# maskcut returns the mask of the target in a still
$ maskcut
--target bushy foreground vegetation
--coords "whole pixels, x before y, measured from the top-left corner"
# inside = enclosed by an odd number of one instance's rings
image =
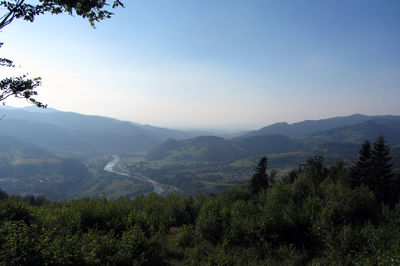
[[[173,194],[166,197],[156,194],[129,199],[123,198],[110,202],[104,198],[75,200],[67,202],[48,202],[42,198],[27,197],[21,198],[0,193],[0,261],[5,265],[305,265],[400,265],[400,213],[398,175],[390,171],[389,149],[381,138],[372,146],[364,142],[359,159],[351,168],[345,168],[342,163],[326,167],[322,157],[314,157],[298,167],[285,178],[277,181],[265,173],[267,160],[262,158],[249,185],[235,187],[217,195],[184,197]],[[364,175],[359,175],[366,167],[373,167]],[[362,164],[366,160],[370,160],[368,164]]]

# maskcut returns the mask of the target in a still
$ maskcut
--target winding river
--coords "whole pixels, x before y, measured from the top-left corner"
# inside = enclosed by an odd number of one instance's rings
[[[132,177],[138,180],[151,183],[153,187],[153,192],[161,194],[162,193],[165,191],[161,184],[149,178],[139,175],[134,174]],[[116,171],[113,169],[116,164],[120,161],[120,157],[117,155],[112,155],[113,157],[113,159],[105,165],[104,169],[105,171],[124,176],[130,177],[131,175],[128,174],[123,172]]]

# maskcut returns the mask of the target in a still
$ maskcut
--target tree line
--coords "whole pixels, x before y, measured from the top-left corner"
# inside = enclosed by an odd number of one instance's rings
[[[392,167],[390,152],[390,146],[386,144],[385,139],[381,134],[372,145],[369,140],[365,140],[360,149],[358,158],[349,169],[349,175],[347,179],[348,185],[354,189],[362,185],[367,186],[370,190],[374,192],[378,202],[388,204],[391,206],[398,202],[400,194],[400,180],[398,175],[394,174]],[[267,157],[262,157],[255,169],[255,173],[250,180],[250,186],[254,192],[258,192],[263,189],[267,189],[274,181],[274,177],[267,174],[267,168],[268,162]],[[316,175],[320,177],[324,175],[322,165],[323,157],[316,157],[306,163],[313,164],[313,170],[322,169]],[[305,170],[298,169],[291,172],[285,179],[286,181],[293,182],[300,172]]]

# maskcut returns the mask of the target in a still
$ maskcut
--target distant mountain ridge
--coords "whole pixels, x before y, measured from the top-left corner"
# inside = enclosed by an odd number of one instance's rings
[[[349,126],[375,119],[385,119],[397,121],[400,121],[400,116],[388,115],[374,116],[370,116],[359,114],[352,114],[354,115],[339,117],[335,117],[326,119],[316,120],[307,120],[300,122],[289,124],[285,122],[276,123],[262,128],[258,130],[252,131],[241,136],[248,137],[262,135],[267,135],[276,134],[293,137],[298,136],[304,136],[312,134],[316,132],[328,130],[333,129],[338,127]]]
[[[319,120],[308,120],[290,125],[286,123],[275,124],[230,140],[212,136],[204,136],[178,141],[170,139],[150,150],[146,155],[149,160],[226,162],[257,156],[271,155],[273,154],[285,157],[284,153],[308,154],[310,156],[321,154],[333,160],[337,157],[342,157],[348,159],[354,158],[358,151],[360,144],[366,139],[373,141],[380,135],[384,136],[390,145],[400,145],[400,116],[367,116],[356,115]],[[269,134],[276,131],[281,134]]]
[[[356,115],[319,120],[309,120],[293,124],[279,123],[233,138],[224,138],[210,135],[206,132],[189,132],[145,125],[99,116],[93,116],[61,111],[37,109],[0,108],[0,115],[6,115],[0,122],[0,186],[10,193],[23,195],[30,194],[43,194],[50,198],[59,200],[79,196],[97,196],[106,194],[116,198],[120,196],[131,196],[152,191],[152,186],[145,182],[116,176],[103,170],[113,153],[121,157],[121,167],[133,174],[140,174],[161,183],[176,186],[180,193],[207,193],[221,191],[235,184],[247,182],[253,171],[254,166],[261,156],[268,156],[269,169],[280,169],[279,172],[286,173],[294,166],[316,155],[323,155],[328,164],[333,164],[342,159],[346,165],[351,164],[357,156],[360,145],[365,139],[375,140],[378,135],[383,134],[392,148],[395,168],[400,170],[400,116],[374,116]]]
[[[170,138],[174,138],[180,140],[198,136],[202,132],[187,132],[150,126],[106,117],[58,111],[54,109],[48,110],[39,109],[40,111],[22,108],[0,108],[0,114],[4,116],[0,123],[0,133],[9,136],[20,139],[55,153],[87,153],[91,154],[102,153],[106,154],[115,153],[146,151]]]
[[[333,143],[345,142],[358,144],[366,138],[372,139],[381,134],[385,135],[390,142],[395,144],[400,143],[399,130],[400,116],[369,116],[358,114],[342,117],[336,117],[318,120],[308,120],[292,124],[284,123],[277,123],[229,140],[213,136],[201,136],[207,132],[175,130],[129,122],[106,117],[59,111],[54,109],[29,108],[0,108],[0,114],[5,115],[0,122],[0,134],[19,139],[53,153],[70,154],[85,154],[89,155],[100,154],[143,152],[149,151],[149,158],[160,158],[166,155],[172,147],[183,150],[183,146],[191,146],[192,151],[198,149],[196,157],[203,151],[203,159],[212,158],[219,160],[223,158],[236,158],[239,154],[262,153],[280,150],[290,150],[302,148],[305,144],[310,145],[315,145],[328,142]],[[180,142],[175,143],[171,141],[166,144],[161,144],[170,138]]]
[[[309,136],[320,141],[327,142],[357,143],[361,143],[365,140],[368,139],[372,141],[376,139],[379,135],[383,135],[389,144],[394,145],[400,145],[400,118],[393,117],[389,118],[377,118],[365,121],[365,122],[354,124],[356,125],[338,127],[333,129],[323,131],[319,131],[312,134]]]

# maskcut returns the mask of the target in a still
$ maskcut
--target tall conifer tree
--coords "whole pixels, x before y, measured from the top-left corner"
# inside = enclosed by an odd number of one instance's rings
[[[376,184],[377,200],[387,202],[391,201],[392,194],[391,187],[393,181],[392,166],[391,161],[392,157],[389,156],[390,151],[390,147],[386,143],[385,139],[382,135],[374,142],[372,152],[372,171]]]
[[[269,187],[268,175],[266,173],[268,161],[267,162],[267,157],[262,157],[259,162],[256,168],[255,167],[255,172],[250,181],[251,188],[252,188],[254,192],[258,192],[262,189],[265,189]]]
[[[353,188],[362,185],[360,184],[365,184],[370,187],[374,186],[374,182],[372,176],[372,151],[371,144],[369,140],[365,140],[359,152],[359,156],[357,161],[352,165],[350,169],[351,177],[350,184]]]

